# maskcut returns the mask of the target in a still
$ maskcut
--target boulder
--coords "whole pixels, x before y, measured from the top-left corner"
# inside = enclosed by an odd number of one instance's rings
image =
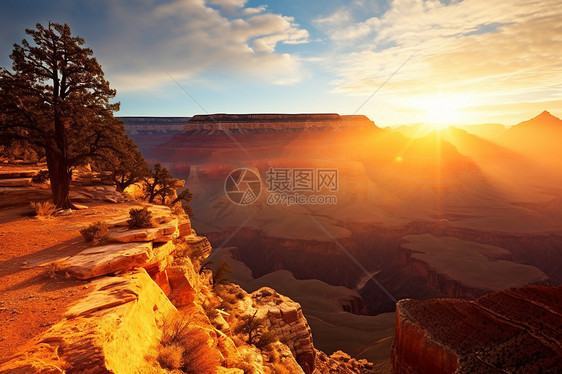
[[[183,214],[178,217],[179,224],[178,222],[178,228],[180,232],[180,236],[187,236],[191,235],[191,229],[192,231],[191,222],[189,216],[185,214]]]
[[[155,282],[162,290],[166,295],[167,296],[169,296],[172,292],[171,285],[170,287],[169,281],[166,269],[155,274],[152,278]]]
[[[127,271],[137,267],[143,267],[152,257],[152,243],[137,243],[115,244],[89,248],[67,259],[63,265],[68,273],[72,276],[79,279],[88,279],[104,275],[123,271]]]
[[[259,311],[264,311],[271,324],[270,330],[274,332],[282,343],[288,346],[296,360],[305,374],[313,374],[315,367],[316,353],[314,349],[311,330],[302,312],[301,306],[287,297],[279,294],[274,290],[268,287],[264,287],[251,294],[251,297]]]
[[[180,266],[171,266],[166,269],[170,285],[172,290],[170,297],[171,301],[177,308],[191,304],[195,299],[197,290],[199,287],[199,277],[190,261],[189,261]]]
[[[162,372],[154,361],[147,358],[147,353],[153,352],[160,338],[160,328],[164,319],[172,315],[176,310],[159,287],[153,282],[144,270],[117,277],[104,277],[94,282],[94,291],[69,309],[63,320],[38,337],[32,349],[19,355],[0,367],[0,372],[13,373],[78,373],[87,374],[110,373],[121,374],[147,372]]]
[[[30,187],[0,187],[0,207],[19,205],[23,205],[28,204],[33,201],[43,201],[51,199],[52,195],[50,189],[41,189]]]
[[[174,219],[169,222],[154,228],[144,228],[118,231],[110,233],[109,238],[111,242],[123,243],[136,242],[149,242],[153,241],[162,242],[166,242],[174,239],[179,236],[178,223],[178,219]]]

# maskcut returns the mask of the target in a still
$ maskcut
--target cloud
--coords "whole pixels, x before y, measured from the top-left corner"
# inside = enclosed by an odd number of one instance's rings
[[[155,63],[154,58],[164,66],[175,79],[182,81],[192,79],[202,74],[215,74],[237,76],[243,79],[266,81],[275,84],[297,83],[301,78],[302,65],[298,56],[275,51],[280,44],[308,43],[308,32],[295,23],[294,18],[267,12],[266,7],[244,8],[246,1],[242,0],[175,0],[162,3],[151,0],[142,0],[145,6],[127,7],[120,2],[111,2],[109,15],[119,26],[100,46],[101,55],[112,83],[120,92],[154,88],[171,82],[170,77]]]
[[[394,0],[389,10],[379,17],[372,17],[360,22],[348,21],[350,12],[315,20],[317,26],[328,25],[326,33],[337,46],[334,54],[326,57],[324,64],[337,77],[332,82],[335,92],[364,95],[374,92],[412,54],[410,62],[386,84],[380,94],[403,103],[424,95],[438,93],[472,97],[466,105],[482,105],[493,102],[552,100],[562,99],[562,61],[559,54],[562,49],[562,3],[557,0],[539,0],[500,2],[484,0],[454,0],[448,5],[436,0]],[[342,44],[348,49],[353,46],[351,52],[336,49]]]

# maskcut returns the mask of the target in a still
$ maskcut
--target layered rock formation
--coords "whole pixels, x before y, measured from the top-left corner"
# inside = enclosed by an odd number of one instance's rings
[[[191,117],[118,117],[124,124],[126,132],[128,136],[147,135],[171,135],[180,133],[185,130],[185,124]]]
[[[401,248],[401,258],[413,273],[417,273],[427,280],[438,291],[447,297],[457,297],[474,298],[491,291],[497,291],[512,287],[519,287],[530,284],[549,284],[548,276],[535,267],[512,262],[512,253],[503,248],[459,239],[451,237],[437,237],[430,234],[404,236]]]
[[[337,114],[214,114],[212,115],[197,115],[193,117],[187,122],[185,135],[233,135],[279,133],[286,133],[302,131],[316,131],[335,130],[341,127],[348,127],[357,129],[375,127],[374,123],[364,116],[359,115],[351,116],[341,116]]]
[[[197,235],[191,228],[187,215],[174,216],[168,207],[149,206],[156,228],[126,230],[127,216],[118,217],[106,223],[110,226],[109,244],[88,248],[68,258],[57,260],[55,268],[60,272],[84,281],[85,287],[94,289],[86,297],[73,304],[65,314],[64,319],[39,336],[19,353],[0,367],[1,373],[155,373],[182,372],[170,369],[170,362],[161,355],[171,335],[169,330],[179,318],[187,320],[184,324],[201,346],[190,349],[208,351],[202,356],[191,356],[191,360],[216,360],[216,364],[205,369],[201,373],[239,374],[244,373],[267,374],[281,367],[291,373],[316,374],[337,372],[352,373],[347,368],[372,368],[368,362],[343,360],[341,353],[333,358],[322,354],[321,367],[330,368],[323,371],[316,368],[319,353],[314,347],[311,331],[299,304],[269,288],[263,288],[249,295],[233,283],[212,285],[213,275],[199,264],[210,254],[212,249],[207,239]],[[274,334],[278,341],[258,348],[238,334],[244,315],[256,316],[268,322],[263,327]],[[182,329],[177,327],[172,334],[185,334]],[[196,368],[197,361],[185,364]]]
[[[562,329],[562,287],[529,286],[489,294],[474,301],[453,299],[411,300],[402,300],[397,304],[396,319],[396,333],[392,351],[393,371],[398,374],[445,373],[503,373],[507,372],[542,373],[556,373],[562,365]]]

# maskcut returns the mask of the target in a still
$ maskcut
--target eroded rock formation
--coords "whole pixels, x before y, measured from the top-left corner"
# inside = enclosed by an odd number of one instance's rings
[[[263,288],[250,295],[234,284],[214,286],[211,272],[202,267],[201,263],[211,252],[209,241],[193,232],[187,215],[174,216],[167,207],[149,206],[157,227],[146,229],[126,230],[127,215],[107,222],[111,229],[109,236],[111,244],[89,248],[71,257],[57,261],[56,266],[62,273],[85,281],[84,286],[93,289],[86,297],[74,303],[64,315],[64,319],[39,336],[19,353],[0,367],[1,373],[163,373],[174,372],[161,357],[165,336],[174,318],[189,318],[189,331],[198,337],[207,357],[213,357],[219,365],[200,373],[242,374],[246,372],[267,374],[281,367],[295,374],[352,373],[351,369],[370,365],[365,361],[350,361],[339,353],[332,358],[322,354],[322,360],[318,361],[319,352],[314,347],[310,328],[299,304],[269,288]],[[268,320],[266,327],[278,340],[259,349],[237,332],[241,316],[253,314]]]
[[[392,351],[392,360],[394,372],[398,374],[447,373],[494,373],[517,372],[534,373],[538,372],[555,373],[562,365],[562,358],[560,354],[562,347],[562,287],[529,286],[489,294],[473,301],[455,299],[403,300],[397,304],[396,319],[396,333]]]

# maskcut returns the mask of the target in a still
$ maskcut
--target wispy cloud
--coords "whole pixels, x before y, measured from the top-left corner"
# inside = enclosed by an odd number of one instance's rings
[[[151,56],[157,57],[177,79],[188,79],[204,72],[210,74],[216,71],[223,75],[231,74],[244,79],[259,79],[270,83],[285,84],[297,82],[302,78],[302,67],[298,56],[286,53],[277,53],[277,47],[282,44],[308,43],[309,33],[297,24],[294,18],[268,12],[265,6],[245,8],[246,0],[175,0],[163,3],[144,0],[144,7],[127,8],[120,2],[111,3],[109,15],[119,23],[119,31],[101,45],[102,53],[113,85],[121,92],[155,88],[169,83],[152,61]]]
[[[508,100],[531,101],[561,99],[562,92],[562,60],[559,55],[562,48],[562,4],[559,0],[501,1],[495,2],[484,0],[451,1],[448,5],[436,0],[394,0],[389,10],[381,16],[369,18],[360,22],[355,22],[349,10],[316,20],[315,24],[329,36],[334,43],[336,57],[326,58],[325,66],[337,77],[332,82],[335,92],[362,95],[372,92],[397,65],[414,52],[416,58],[385,89],[384,95],[399,102],[435,92],[455,94],[461,92],[472,98],[466,105],[480,105],[494,103],[504,103]]]

